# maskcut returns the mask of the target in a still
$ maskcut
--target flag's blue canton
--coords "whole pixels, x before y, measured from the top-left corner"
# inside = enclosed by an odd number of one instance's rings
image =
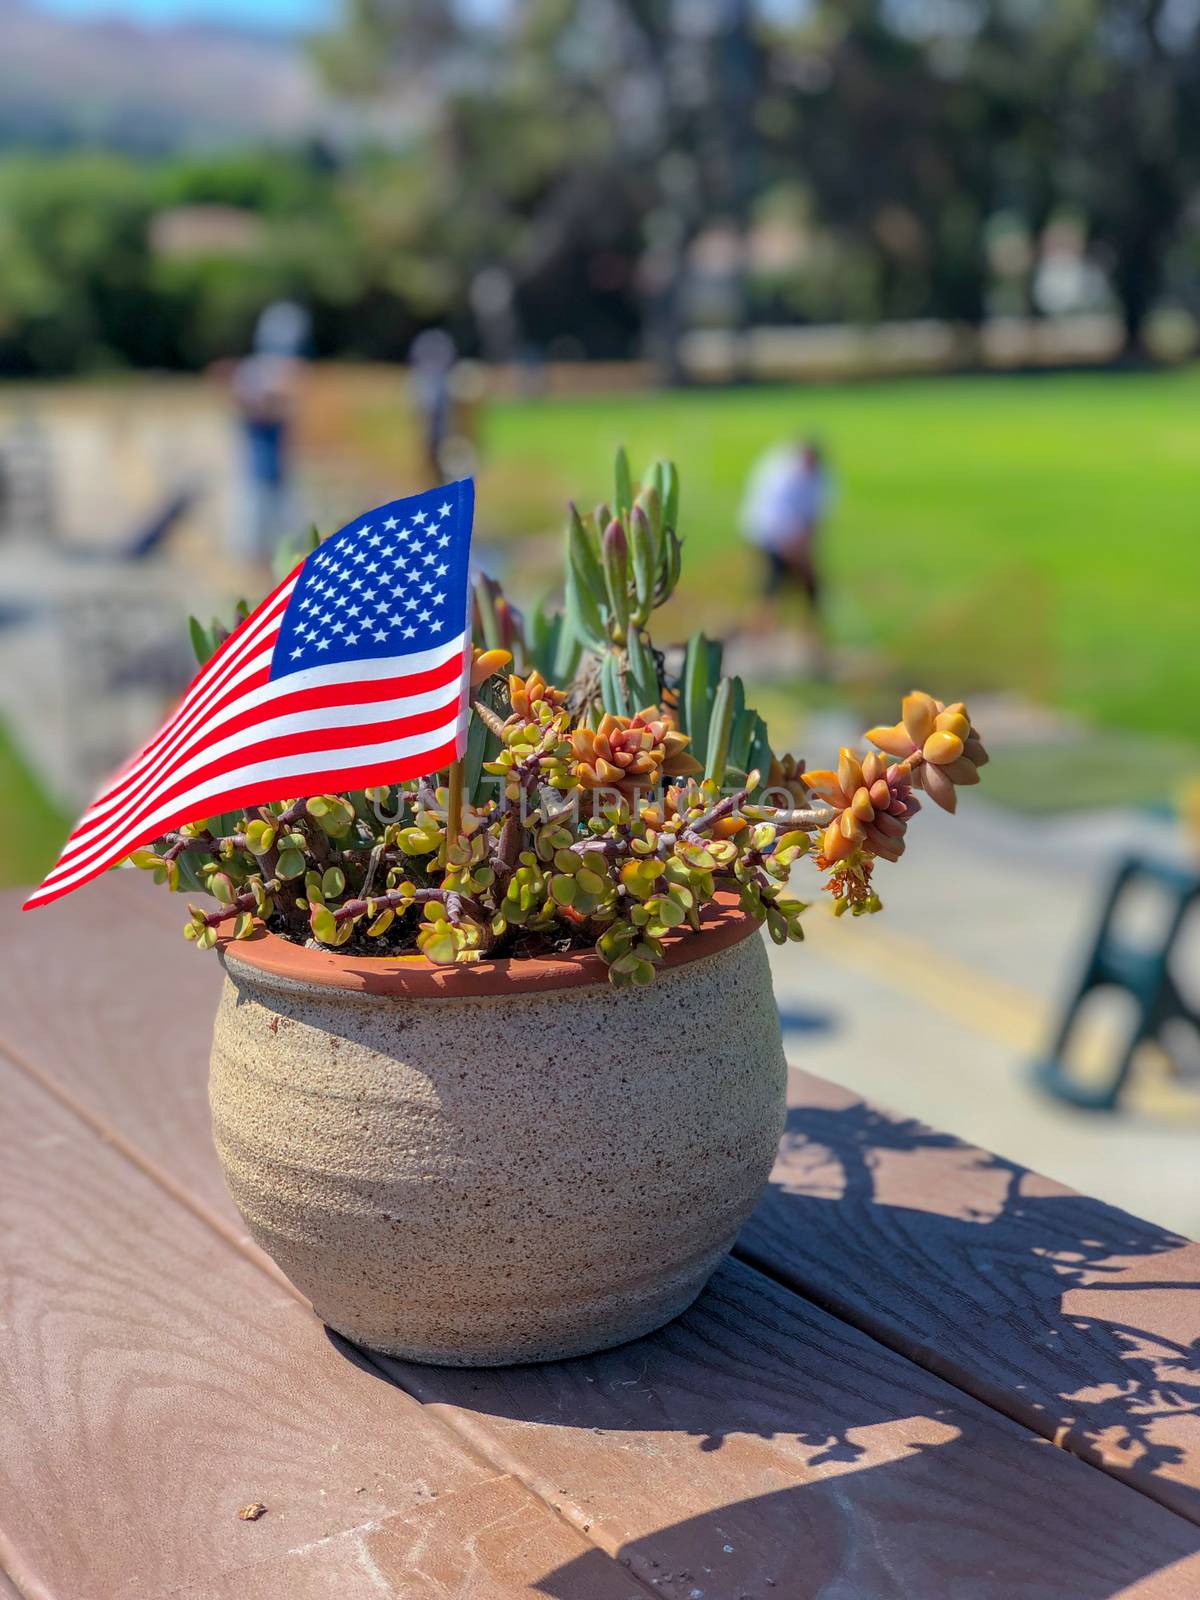
[[[270,667],[272,679],[313,667],[425,651],[460,635],[466,626],[468,573],[473,504],[473,483],[468,479],[379,507],[334,534],[307,558],[288,604]]]

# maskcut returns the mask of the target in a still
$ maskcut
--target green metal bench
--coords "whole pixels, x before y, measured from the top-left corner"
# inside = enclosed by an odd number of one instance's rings
[[[1055,1096],[1073,1105],[1098,1110],[1116,1110],[1129,1078],[1137,1049],[1146,1042],[1158,1037],[1166,1023],[1182,1018],[1200,1031],[1200,1014],[1184,997],[1169,970],[1170,957],[1192,908],[1200,901],[1200,874],[1172,864],[1148,864],[1131,858],[1120,865],[1110,888],[1093,946],[1075,995],[1067,1007],[1048,1055],[1034,1064],[1034,1077]],[[1067,1066],[1067,1049],[1088,995],[1106,986],[1132,995],[1136,1008],[1134,1022],[1100,1081],[1081,1082]],[[1117,933],[1117,915],[1123,899],[1133,890],[1151,883],[1168,897],[1170,904],[1164,932],[1158,943],[1148,947],[1134,946]]]

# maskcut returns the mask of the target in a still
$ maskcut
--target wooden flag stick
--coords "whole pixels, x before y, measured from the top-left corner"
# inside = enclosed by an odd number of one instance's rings
[[[463,825],[463,806],[464,764],[461,758],[450,765],[448,775],[447,830],[447,848],[457,844],[462,837]]]

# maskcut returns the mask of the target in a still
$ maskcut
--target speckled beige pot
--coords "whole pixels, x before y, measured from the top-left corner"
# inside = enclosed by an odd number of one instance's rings
[[[582,1354],[638,1337],[676,1316],[692,1302],[748,1217],[770,1170],[783,1123],[785,1068],[765,949],[749,918],[726,906],[699,934],[673,941],[668,966],[648,989],[616,993],[594,955],[438,969],[417,958],[372,961],[296,947],[269,935],[221,947],[227,977],[214,1031],[210,1087],[215,1142],[230,1190],[252,1233],[334,1329],[361,1345],[422,1361],[458,1365],[496,1365]]]

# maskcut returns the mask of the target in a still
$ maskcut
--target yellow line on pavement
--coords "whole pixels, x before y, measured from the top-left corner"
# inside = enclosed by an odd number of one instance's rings
[[[1053,1005],[1019,986],[994,977],[919,938],[862,919],[836,919],[820,904],[805,919],[806,939],[819,955],[891,987],[949,1018],[1007,1046],[1020,1057],[1030,1061],[1048,1047],[1056,1014]],[[1200,1125],[1200,1094],[1180,1085],[1166,1052],[1152,1043],[1140,1049],[1125,1102],[1127,1109],[1156,1119]],[[1085,1075],[1101,1069],[1121,1043],[1115,1032],[1094,1033],[1077,1053],[1077,1066]]]
[[[954,1019],[1027,1055],[1045,1047],[1053,1012],[1045,1002],[1018,986],[993,977],[915,937],[874,926],[865,919],[836,919],[822,907],[814,907],[804,922],[806,938],[819,954],[889,985]]]

